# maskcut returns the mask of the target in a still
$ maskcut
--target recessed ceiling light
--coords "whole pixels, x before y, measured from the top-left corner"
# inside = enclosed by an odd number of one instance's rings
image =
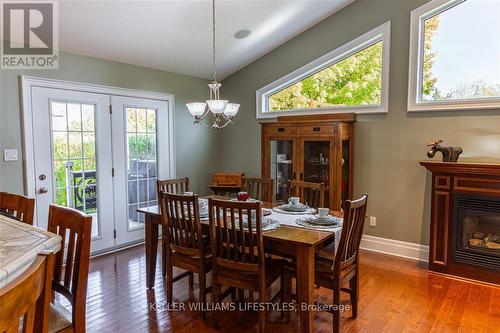
[[[252,31],[247,29],[242,29],[238,31],[234,34],[234,37],[237,39],[242,39],[246,38],[251,35]]]

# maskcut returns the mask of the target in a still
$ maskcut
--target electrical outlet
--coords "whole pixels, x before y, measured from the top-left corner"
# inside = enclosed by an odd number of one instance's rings
[[[16,149],[4,149],[4,162],[13,161],[17,161],[18,159],[18,150]]]
[[[376,217],[374,216],[370,216],[369,219],[369,225],[372,227],[376,227]]]

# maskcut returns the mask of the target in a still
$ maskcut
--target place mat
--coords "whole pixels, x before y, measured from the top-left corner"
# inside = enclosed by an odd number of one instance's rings
[[[302,212],[298,212],[288,211],[281,208],[281,206],[276,206],[278,207],[273,207],[273,211],[281,214],[294,215],[301,215],[314,214],[316,211],[316,209],[312,208],[308,208],[307,210]]]
[[[206,211],[202,211],[201,207],[200,210],[200,220],[206,221],[209,220],[208,207]],[[272,215],[272,210],[268,209],[262,209],[262,213],[263,217],[265,217],[271,215]]]
[[[320,225],[309,222],[307,219],[303,218],[298,218],[295,222],[296,224],[300,226],[308,229],[323,230],[331,230],[336,229],[342,226],[342,224],[340,221],[338,224],[325,226],[327,225]]]
[[[228,201],[239,202],[247,202],[251,203],[260,202],[262,201],[253,198],[249,198],[249,199],[245,201],[241,201],[236,198],[232,198]]]
[[[279,228],[280,224],[278,220],[276,220],[268,218],[263,218],[262,221],[261,227],[262,231],[267,231],[274,230],[278,228]],[[243,216],[243,228],[244,230],[248,230],[248,217]],[[238,218],[235,222],[236,225],[239,226],[239,221]],[[255,226],[254,228],[253,226],[252,231],[256,231],[256,230]]]

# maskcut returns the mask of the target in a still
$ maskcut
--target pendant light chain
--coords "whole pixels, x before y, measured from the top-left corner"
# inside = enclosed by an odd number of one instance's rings
[[[217,82],[216,59],[216,13],[215,0],[212,0],[212,60],[213,80],[208,85],[210,92],[210,99],[203,102],[186,103],[189,111],[195,118],[195,124],[200,124],[205,127],[210,128],[216,131],[233,123],[233,119],[236,115],[240,106],[239,104],[233,103],[228,103],[228,100],[221,100],[219,94],[219,88],[221,87],[221,83]],[[210,125],[204,123],[203,120],[206,119],[209,114],[211,114],[214,122]],[[206,108],[208,104],[208,109]]]
[[[216,17],[215,0],[212,0],[212,12],[213,16],[212,25],[213,25],[212,30],[212,36],[213,60],[213,80],[215,83],[216,79]]]

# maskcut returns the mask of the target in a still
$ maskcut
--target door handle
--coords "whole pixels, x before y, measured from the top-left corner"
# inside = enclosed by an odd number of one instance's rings
[[[48,192],[48,189],[45,187],[41,187],[40,189],[39,187],[38,193],[40,194],[44,194]]]

